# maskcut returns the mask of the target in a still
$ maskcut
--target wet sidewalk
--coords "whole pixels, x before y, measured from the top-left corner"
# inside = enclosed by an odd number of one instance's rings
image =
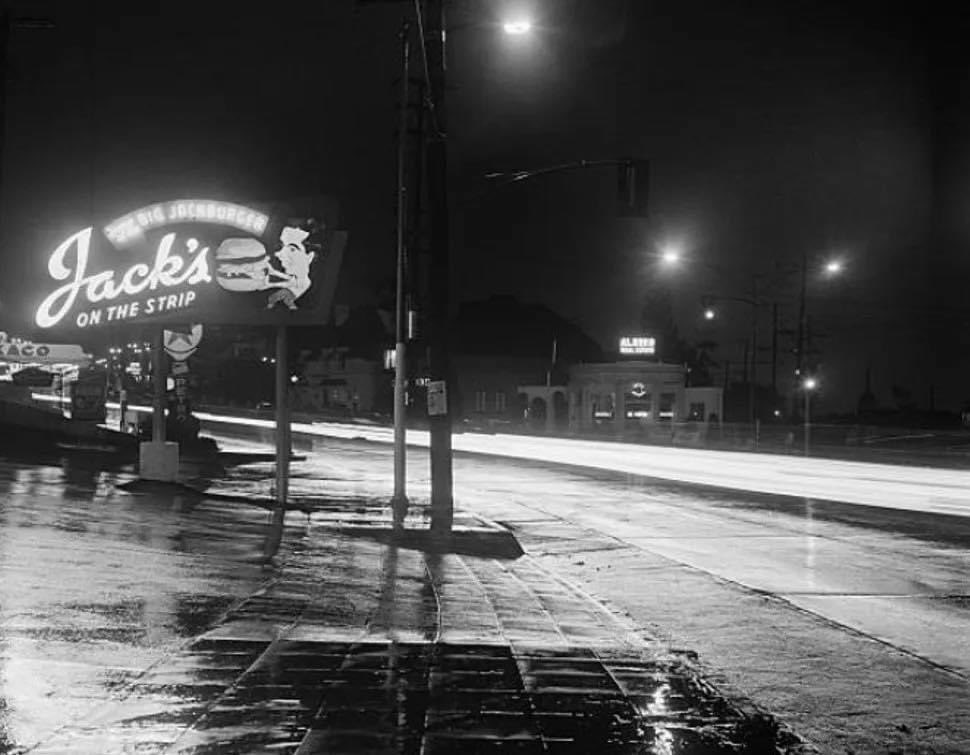
[[[268,586],[236,603],[214,627],[116,692],[117,699],[31,752],[262,752],[393,753],[508,752],[734,752],[741,746],[773,748],[775,733],[763,720],[748,717],[703,684],[677,654],[660,653],[595,602],[554,578],[526,557],[513,560],[426,553],[339,532],[350,522],[378,528],[385,512],[357,504],[352,511],[315,512],[304,537]]]
[[[344,477],[331,468],[322,497],[319,478],[293,481],[296,510],[288,511],[281,549],[273,564],[256,565],[268,516],[255,505],[265,501],[267,464],[241,466],[201,495],[184,488],[132,487],[129,492],[110,491],[131,512],[150,510],[184,534],[182,519],[193,520],[195,569],[237,569],[249,577],[225,593],[218,613],[206,613],[199,624],[113,672],[101,690],[93,684],[53,728],[37,728],[36,740],[15,742],[0,735],[0,752],[63,753],[433,753],[476,752],[664,753],[801,752],[796,739],[742,701],[725,699],[699,676],[689,653],[671,652],[530,558],[508,549],[509,535],[492,523],[458,510],[453,547],[433,548],[421,537],[394,538],[388,508],[360,489],[350,469]],[[413,505],[405,529],[419,533],[427,528],[427,509]],[[206,533],[225,538],[216,562],[206,562]],[[237,513],[238,541],[233,543],[233,515]]]

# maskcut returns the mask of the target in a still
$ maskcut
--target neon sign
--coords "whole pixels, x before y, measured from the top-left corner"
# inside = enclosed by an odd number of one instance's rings
[[[619,353],[625,355],[654,355],[656,352],[656,339],[652,337],[636,336],[628,336],[620,338],[619,345]]]
[[[55,290],[44,299],[35,315],[36,324],[43,328],[54,327],[71,309],[81,291],[89,305],[114,300],[123,295],[135,296],[147,290],[154,291],[160,286],[165,289],[211,281],[207,260],[208,247],[200,248],[198,240],[191,238],[185,242],[186,256],[171,253],[176,236],[173,232],[165,235],[161,240],[152,266],[140,262],[131,266],[118,277],[113,269],[89,275],[87,269],[93,228],[88,228],[70,237],[55,250],[48,263],[48,271],[54,280],[71,280]],[[196,295],[192,290],[176,295],[163,295],[121,305],[107,306],[80,313],[77,319],[78,327],[100,324],[103,318],[105,322],[138,316],[143,305],[146,315],[191,305]]]
[[[327,318],[347,233],[332,230],[336,204],[321,204],[323,220],[295,214],[280,206],[275,213],[228,202],[194,199],[159,203],[134,210],[104,226],[102,235],[92,226],[74,233],[56,247],[47,261],[47,278],[59,285],[46,292],[34,311],[34,321],[40,328],[86,328],[151,320],[163,323],[202,322],[244,324],[303,322],[323,323]]]
[[[191,199],[171,201],[147,206],[131,212],[108,224],[104,230],[106,236],[115,245],[124,246],[142,238],[147,230],[177,223],[204,222],[229,226],[258,235],[264,232],[270,219],[266,214],[244,206],[221,201]]]
[[[51,364],[72,363],[87,364],[90,360],[88,356],[79,345],[62,344],[35,343],[28,340],[17,338],[10,338],[6,332],[0,331],[0,362]]]

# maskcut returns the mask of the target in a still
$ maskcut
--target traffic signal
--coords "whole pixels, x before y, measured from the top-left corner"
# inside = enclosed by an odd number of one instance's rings
[[[622,217],[636,217],[645,218],[648,214],[649,179],[649,161],[639,159],[623,159],[618,162],[618,215]]]

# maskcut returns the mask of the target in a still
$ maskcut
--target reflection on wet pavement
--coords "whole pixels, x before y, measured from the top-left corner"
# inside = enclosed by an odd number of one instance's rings
[[[771,728],[759,742],[750,737],[750,720],[733,710],[673,662],[634,656],[602,658],[587,649],[372,642],[252,641],[204,638],[195,643],[163,670],[152,671],[131,688],[129,698],[33,752],[237,752],[416,753],[488,752],[729,753],[746,746],[753,752],[772,752],[779,744]]]
[[[29,467],[7,461],[0,469],[0,753],[248,752],[417,753],[483,752],[676,753],[797,751],[797,741],[772,723],[728,702],[699,678],[688,657],[663,650],[632,626],[526,557],[515,560],[426,551],[359,534],[390,526],[388,507],[361,496],[305,497],[305,512],[290,512],[279,558],[273,567],[258,564],[269,518],[261,508],[149,487],[137,495],[119,491],[113,483],[125,480],[128,470],[75,469],[69,482],[61,466]],[[415,505],[410,523],[424,523],[427,512]],[[472,519],[459,514],[458,525],[475,528]]]
[[[268,577],[260,567],[247,561],[263,541],[265,512],[204,501],[195,495],[135,496],[117,490],[115,483],[131,478],[131,468],[112,464],[109,456],[45,456],[32,451],[23,459],[5,447],[0,474],[0,752],[18,752],[103,704],[144,671],[215,623],[236,600],[256,590]]]

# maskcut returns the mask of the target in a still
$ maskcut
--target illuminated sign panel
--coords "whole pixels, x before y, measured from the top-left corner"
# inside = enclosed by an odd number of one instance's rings
[[[201,341],[203,333],[203,325],[195,324],[182,330],[163,330],[163,346],[166,352],[177,364],[183,362],[195,353]]]
[[[108,224],[104,230],[105,236],[116,246],[125,246],[143,237],[146,231],[167,225],[191,222],[210,223],[229,226],[258,235],[264,232],[270,219],[265,213],[240,205],[221,201],[188,199],[150,205],[131,212]]]
[[[91,358],[85,353],[80,345],[64,344],[35,343],[24,339],[10,338],[7,333],[0,331],[0,362],[43,364],[87,364]]]
[[[655,337],[634,336],[621,337],[619,343],[619,352],[623,355],[654,355],[656,352],[656,341]]]
[[[236,324],[322,324],[327,319],[346,240],[346,232],[333,230],[336,223],[336,203],[320,198],[297,208],[282,206],[257,208],[215,200],[193,199],[164,202],[137,209],[107,224],[101,234],[91,227],[77,231],[59,244],[47,259],[47,273],[51,284],[33,312],[36,325],[42,328],[82,329],[143,322],[174,323],[197,322]]]

